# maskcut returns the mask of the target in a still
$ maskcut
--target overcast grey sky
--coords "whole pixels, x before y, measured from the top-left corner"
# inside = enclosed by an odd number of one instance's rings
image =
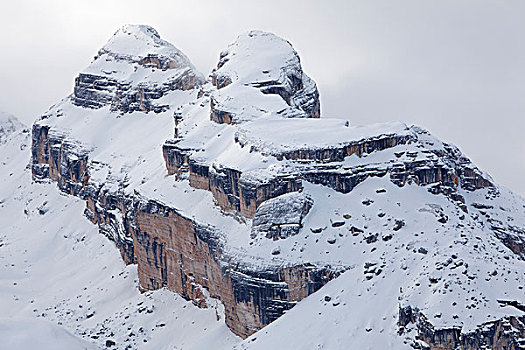
[[[348,119],[354,124],[399,120],[425,127],[435,135],[456,145],[481,168],[489,172],[497,182],[525,195],[525,8],[525,0],[451,0],[429,1],[420,0],[306,1],[189,1],[100,0],[82,1],[57,1],[17,0],[3,3],[0,13],[0,82],[0,109],[14,114],[28,125],[51,105],[71,92],[76,74],[88,64],[101,46],[123,23],[148,24],[156,28],[161,36],[185,52],[200,71],[207,75],[216,63],[219,53],[241,33],[253,29],[271,31],[291,41],[300,55],[305,71],[317,82],[321,95],[322,116]]]

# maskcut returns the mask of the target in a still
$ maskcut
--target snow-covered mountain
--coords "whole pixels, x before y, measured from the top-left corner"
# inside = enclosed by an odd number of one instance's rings
[[[14,116],[6,112],[0,111],[0,144],[5,143],[15,132],[19,131],[24,128],[24,125]]]
[[[81,216],[86,204],[81,198],[63,195],[52,183],[32,182],[30,167],[31,134],[11,115],[10,120],[19,127],[1,135],[8,141],[0,145],[1,160],[0,165],[0,254],[0,323],[1,349],[69,349],[100,349],[110,345],[115,348],[142,349],[229,349],[240,340],[225,326],[222,306],[218,304],[213,308],[200,309],[176,294],[166,290],[144,293],[140,293],[136,265],[125,265],[116,247],[105,237],[99,234],[97,227]]]
[[[218,64],[207,80],[182,52],[164,41],[152,27],[128,25],[118,30],[76,80],[73,93],[54,106],[33,124],[31,146],[23,128],[11,128],[9,140],[1,145],[10,158],[2,166],[2,227],[10,228],[4,239],[14,266],[5,263],[5,307],[18,322],[52,321],[34,328],[57,327],[68,334],[60,339],[85,344],[75,336],[100,346],[127,348],[348,349],[422,348],[439,349],[525,349],[525,199],[498,185],[453,146],[442,142],[423,129],[398,122],[357,126],[346,120],[322,118],[317,86],[302,70],[298,54],[290,43],[270,33],[255,31],[243,34],[220,55]],[[41,289],[54,283],[64,287],[50,295]],[[25,167],[30,154],[33,180]],[[31,274],[28,264],[45,271]],[[121,252],[120,261],[108,237]],[[56,182],[60,193],[49,183]]]

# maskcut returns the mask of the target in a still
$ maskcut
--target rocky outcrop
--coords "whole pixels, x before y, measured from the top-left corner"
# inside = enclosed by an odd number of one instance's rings
[[[264,202],[282,194],[299,191],[302,187],[302,180],[329,187],[339,192],[347,193],[368,178],[388,175],[391,181],[402,188],[407,182],[423,186],[431,185],[428,190],[435,194],[444,193],[466,210],[464,199],[457,193],[460,188],[470,191],[493,186],[492,182],[453,146],[446,145],[442,148],[436,149],[427,146],[425,139],[429,133],[419,128],[413,127],[408,134],[381,135],[322,148],[315,146],[310,149],[304,148],[292,150],[267,152],[279,161],[279,171],[270,177],[259,177],[215,163],[211,164],[192,158],[199,155],[191,149],[181,149],[176,142],[164,144],[164,156],[169,174],[189,172],[190,186],[211,191],[221,209],[235,212],[244,217],[253,218],[258,207]],[[344,160],[354,155],[360,158],[382,151],[391,150],[397,147],[399,151],[386,161],[345,165]],[[252,145],[243,137],[248,131],[235,135],[235,142],[244,147],[250,147],[250,152],[260,151],[263,155],[267,151],[262,147]],[[407,152],[405,146],[416,144],[419,150]]]
[[[243,176],[241,171],[227,167],[211,166],[191,158],[191,149],[183,150],[174,144],[168,143],[163,146],[164,157],[169,174],[177,174],[181,176],[186,172],[189,176],[189,185],[197,189],[204,189],[211,192],[218,206],[224,211],[237,213],[248,218],[253,218],[259,205],[267,200],[283,194],[297,191],[302,188],[301,180],[292,174],[288,175],[276,175],[261,181],[249,176]]]
[[[82,189],[89,181],[88,162],[88,156],[87,151],[74,141],[66,140],[64,135],[53,130],[46,126],[34,124],[32,131],[32,166],[33,176],[38,179],[43,179],[48,178],[57,182],[60,189],[65,192],[74,195],[79,195]]]
[[[300,179],[294,176],[276,176],[261,182],[248,177],[243,177],[241,172],[234,169],[213,167],[209,173],[209,188],[220,208],[225,211],[232,211],[248,218],[253,218],[256,210],[260,204],[267,200],[283,194],[297,191],[302,187]],[[189,182],[192,185],[196,182]]]
[[[511,251],[521,257],[522,260],[525,260],[525,230],[519,228],[511,225],[508,225],[504,227],[498,226],[491,226],[492,231],[496,233],[495,234]]]
[[[135,205],[135,198],[126,196],[121,193],[115,193],[106,189],[102,186],[97,186],[93,184],[86,185],[80,195],[86,200],[86,208],[84,212],[85,216],[92,222],[98,226],[100,233],[112,240],[118,248],[125,263],[130,264],[136,263],[136,258],[134,248],[134,243],[133,232],[135,232],[135,221],[136,211],[133,209]]]
[[[257,210],[253,221],[251,234],[254,238],[261,235],[274,240],[287,238],[298,234],[303,225],[303,220],[310,210],[313,205],[313,200],[303,193],[293,192],[267,200],[260,205]]]
[[[167,287],[202,307],[206,306],[206,295],[220,299],[225,306],[226,322],[236,334],[247,336],[277,318],[301,299],[314,292],[340,272],[333,268],[300,265],[296,266],[268,268],[261,271],[237,262],[224,255],[219,232],[210,227],[196,223],[180,214],[174,209],[152,201],[139,203],[137,210],[136,227],[133,233],[134,244],[142,288],[149,289]]]
[[[168,93],[177,90],[189,90],[199,87],[203,81],[202,76],[198,73],[185,55],[169,43],[161,39],[159,35],[153,28],[146,26],[127,25],[117,31],[107,44],[100,50],[89,67],[76,78],[72,100],[75,105],[87,108],[96,109],[109,105],[112,110],[125,113],[137,111],[148,112],[152,111],[158,113],[169,109],[168,105],[155,102]]]
[[[85,215],[99,227],[100,232],[116,243],[125,262],[138,264],[139,284],[145,291],[167,287],[201,307],[207,307],[206,301],[209,296],[220,299],[225,306],[226,324],[238,335],[246,337],[273,321],[303,298],[314,292],[342,272],[342,268],[299,264],[290,266],[267,266],[261,270],[244,264],[236,258],[224,254],[220,232],[213,228],[196,222],[179,213],[176,209],[141,197],[111,191],[88,182],[80,176],[82,168],[73,163],[62,161],[72,157],[71,148],[64,147],[64,139],[48,139],[49,129],[35,125],[33,131],[33,172],[35,179],[43,180],[47,177],[42,168],[47,167],[62,191],[82,197],[86,200]],[[60,151],[56,154],[45,152],[53,147]],[[56,161],[61,171],[56,172]]]
[[[479,214],[478,219],[482,224],[486,223],[497,238],[508,248],[515,254],[523,260],[525,260],[525,229],[517,226],[513,224],[514,217],[510,216],[510,221],[505,222],[501,219],[501,215],[498,215],[501,208],[496,208],[490,204],[472,203],[471,208]]]
[[[319,119],[319,97],[315,83],[303,73],[297,53],[288,42],[269,33],[251,32],[243,35],[223,53],[208,85],[182,53],[161,39],[153,29],[143,26],[126,26],[115,34],[87,69],[77,78],[73,94],[34,124],[32,131],[32,169],[34,180],[55,180],[62,191],[86,199],[85,215],[119,248],[125,263],[137,265],[141,290],[153,290],[165,287],[206,308],[210,297],[219,299],[225,306],[226,324],[238,335],[246,337],[278,318],[297,303],[352,266],[352,260],[322,258],[340,247],[340,241],[366,235],[360,243],[378,245],[396,238],[345,224],[353,215],[341,212],[325,214],[334,231],[321,240],[317,238],[324,229],[308,230],[307,234],[317,244],[314,255],[287,255],[280,248],[263,244],[299,244],[303,227],[313,215],[323,215],[327,209],[315,205],[330,206],[330,195],[340,201],[358,185],[370,178],[383,177],[399,187],[409,184],[424,186],[432,194],[444,194],[444,200],[467,213],[470,209],[466,193],[494,187],[491,179],[477,168],[453,146],[439,142],[424,130],[399,123],[352,128],[346,121]],[[466,337],[457,329],[435,330],[419,311],[400,310],[400,327],[418,326],[420,339],[436,349],[448,349],[459,344],[488,344],[517,342],[517,333],[507,336],[499,333],[509,322],[516,329],[523,320],[515,318],[494,325],[494,332]],[[515,252],[523,255],[523,231],[489,218],[483,207],[485,221],[495,227],[496,236]],[[110,141],[99,135],[85,135],[85,131],[99,132],[108,127],[125,135],[107,135]],[[393,231],[401,231],[405,221],[386,216],[385,227],[394,225]],[[174,138],[159,148],[171,126],[173,116],[175,121]],[[122,112],[157,112],[154,116],[136,113],[130,118],[120,118]],[[78,122],[77,116],[87,114],[85,124]],[[138,129],[124,128],[123,119]],[[417,254],[427,254],[429,250],[420,248]],[[113,136],[126,145],[113,143]],[[326,198],[316,193],[328,190]],[[334,214],[339,220],[333,221],[328,216]],[[173,175],[171,183],[164,178]]]
[[[291,160],[304,160],[324,162],[335,162],[342,161],[347,157],[354,155],[360,157],[364,155],[394,147],[400,145],[415,141],[411,136],[399,135],[382,135],[377,138],[366,139],[355,141],[329,148],[321,148],[301,149],[284,152],[274,155],[280,160],[284,159]]]
[[[90,74],[80,73],[75,79],[75,84],[73,94],[73,103],[81,107],[96,109],[111,104],[116,97],[119,86],[119,82],[115,79],[108,77]]]
[[[169,175],[177,174],[188,171],[187,167],[189,162],[188,155],[188,149],[182,149],[177,146],[176,142],[169,142],[163,145],[163,154],[167,169]]]
[[[218,88],[211,98],[211,120],[220,123],[233,124],[257,118],[274,110],[278,115],[291,118],[320,118],[320,106],[319,95],[315,82],[303,72],[298,54],[289,42],[272,34],[259,31],[252,31],[238,37],[236,41],[220,54],[220,58],[216,68],[211,75],[212,84]],[[281,101],[271,98],[267,98],[263,95],[276,95],[280,97]]]
[[[429,190],[434,193],[444,193],[456,199],[454,195],[460,187],[470,191],[493,186],[491,180],[486,177],[463,156],[457,154],[452,146],[446,153],[439,150],[428,149],[410,153],[402,152],[396,153],[395,159],[382,164],[380,163],[361,165],[353,167],[348,167],[341,169],[341,164],[324,164],[320,166],[302,165],[301,173],[306,180],[315,183],[320,183],[342,193],[348,193],[358,184],[370,176],[381,177],[389,174],[391,181],[399,186],[403,186],[409,181],[421,186],[434,185]],[[384,145],[392,145],[391,147],[408,142],[413,142],[424,144],[419,141],[418,136],[421,129],[413,129],[416,131],[412,137],[401,138],[397,136],[390,138],[383,138],[376,142],[364,140],[360,143],[354,143],[351,148],[360,150],[367,149],[366,153],[360,151],[354,154],[360,156],[389,148]],[[334,154],[333,158],[338,158]]]
[[[169,106],[155,103],[155,101],[166,95],[168,92],[176,90],[190,90],[198,87],[200,83],[197,76],[189,69],[177,77],[168,82],[158,86],[154,84],[149,85],[145,84],[141,84],[135,85],[129,82],[119,82],[113,79],[107,77],[90,74],[85,74],[81,73],[75,80],[74,95],[73,93],[72,100],[75,105],[87,108],[97,109],[109,105],[112,110],[123,112],[125,113],[137,111],[148,112],[152,111],[158,113],[167,110]]]
[[[417,334],[411,344],[413,348],[418,349],[443,350],[453,350],[457,349],[468,350],[474,350],[487,348],[497,350],[517,350],[525,348],[525,316],[518,317],[512,316],[507,317],[494,321],[487,322],[478,326],[475,330],[467,332],[462,332],[462,326],[437,329],[429,322],[425,315],[416,308],[408,306],[399,309],[399,334],[404,336],[408,327],[415,326]]]

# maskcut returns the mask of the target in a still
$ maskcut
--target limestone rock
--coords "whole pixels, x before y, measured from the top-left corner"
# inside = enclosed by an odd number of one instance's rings
[[[488,348],[497,350],[512,349],[521,349],[524,345],[522,340],[525,335],[525,316],[511,316],[498,320],[489,322],[479,325],[473,330],[463,332],[461,327],[435,328],[425,315],[419,309],[406,306],[399,309],[399,320],[398,322],[400,335],[404,335],[406,329],[415,324],[417,331],[416,339],[423,342],[431,349],[442,349],[446,350],[461,349],[470,350]],[[419,343],[414,338],[413,344]]]
[[[75,85],[72,100],[75,105],[96,109],[109,105],[112,109],[122,112],[145,111],[159,112],[167,109],[167,106],[155,102],[171,91],[178,90],[187,90],[199,87],[204,79],[182,52],[169,43],[160,38],[159,34],[152,27],[141,25],[127,25],[119,29],[107,43],[101,48],[91,64],[75,79]]]
[[[217,88],[211,99],[211,119],[219,123],[238,123],[258,118],[267,114],[275,113],[284,117],[297,118],[319,118],[320,114],[319,94],[315,82],[303,72],[298,54],[289,42],[273,34],[259,31],[251,31],[242,35],[224,51],[220,54],[220,58],[216,69],[211,73],[212,82]]]
[[[298,234],[303,225],[303,220],[313,205],[313,200],[305,194],[300,192],[292,192],[267,200],[260,205],[257,210],[253,221],[251,235],[254,238],[258,236],[264,236],[275,240],[280,239],[285,239],[291,236]]]
[[[525,218],[519,215],[525,207],[523,199],[499,187],[454,146],[441,142],[421,128],[396,122],[353,127],[348,121],[320,118],[317,87],[303,72],[296,52],[288,42],[269,33],[253,32],[243,35],[221,55],[220,62],[207,83],[182,53],[164,41],[148,26],[125,26],[101,50],[91,65],[78,76],[73,96],[63,99],[34,124],[32,130],[32,171],[34,180],[54,180],[61,191],[86,200],[85,215],[119,248],[125,263],[136,264],[141,290],[152,290],[167,287],[201,307],[208,307],[208,297],[219,299],[225,310],[225,322],[235,334],[246,337],[276,320],[301,301],[344,272],[358,271],[358,287],[365,291],[381,281],[389,285],[388,292],[395,305],[397,298],[389,293],[408,277],[420,279],[421,295],[410,278],[410,289],[399,298],[418,294],[424,304],[431,298],[431,306],[445,299],[436,289],[448,292],[450,285],[472,285],[469,294],[481,287],[467,260],[477,258],[471,265],[491,270],[482,276],[515,300],[523,276],[512,272],[525,257]],[[510,265],[508,273],[491,274],[496,266]],[[412,260],[417,259],[417,277],[407,268]],[[335,293],[332,310],[344,310]],[[367,264],[374,255],[378,266],[373,270]],[[457,270],[444,279],[442,272],[448,268]],[[390,274],[402,272],[403,276],[391,281]],[[511,277],[514,284],[502,284],[501,279]],[[459,337],[452,329],[445,338]],[[476,325],[485,322],[477,312]],[[483,259],[488,253],[497,264]],[[122,117],[122,112],[134,112],[129,118]],[[462,249],[462,261],[455,251]]]

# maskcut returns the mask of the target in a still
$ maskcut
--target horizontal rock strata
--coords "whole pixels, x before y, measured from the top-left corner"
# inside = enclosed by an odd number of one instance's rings
[[[459,221],[467,212],[479,227],[490,227],[493,234],[521,259],[525,257],[524,229],[513,225],[502,210],[471,201],[479,192],[491,197],[499,190],[488,176],[478,169],[456,147],[440,142],[423,129],[399,123],[354,127],[344,120],[320,120],[320,102],[316,85],[303,71],[297,53],[288,42],[270,33],[250,32],[242,35],[220,55],[219,62],[208,83],[183,54],[161,38],[155,30],[146,26],[125,26],[101,49],[90,66],[77,76],[73,93],[32,126],[32,171],[35,181],[55,181],[61,191],[86,200],[85,214],[118,248],[126,264],[137,264],[141,290],[167,288],[205,308],[211,296],[223,302],[227,326],[236,334],[244,338],[264,327],[346,270],[355,267],[351,256],[346,261],[336,250],[346,237],[366,236],[361,242],[368,245],[396,240],[388,232],[370,231],[365,225],[347,223],[355,213],[346,212],[344,197],[367,179],[382,177],[394,184],[382,183],[390,190],[409,185],[424,186],[430,199],[434,193],[457,211]],[[412,338],[414,346],[436,349],[474,348],[518,349],[523,335],[523,318],[511,317],[482,325],[475,332],[465,333],[459,328],[435,329],[418,309],[408,307],[398,311],[401,336],[416,328],[417,339]],[[405,220],[388,217],[384,229],[402,232]],[[299,238],[320,244],[313,249],[298,246]],[[431,255],[427,248],[420,247],[416,254]],[[443,225],[448,219],[443,213],[436,221]],[[372,199],[359,199],[363,205],[371,205]],[[326,225],[317,223],[326,212]],[[327,226],[329,235],[318,240]],[[173,139],[160,146],[173,131]],[[307,233],[302,231],[305,221],[310,227]],[[374,194],[387,192],[386,188],[378,188]],[[293,244],[289,251],[280,248]],[[521,305],[515,300],[506,305]],[[331,207],[334,196],[339,202]],[[175,128],[169,128],[173,116]]]
[[[226,323],[238,335],[246,337],[276,319],[302,299],[317,290],[343,270],[339,267],[306,265],[266,267],[262,270],[246,265],[234,258],[225,256],[221,244],[221,233],[212,227],[198,223],[180,213],[174,208],[136,196],[128,196],[106,190],[102,187],[89,182],[89,172],[86,167],[87,157],[77,148],[67,146],[68,142],[61,136],[55,138],[49,128],[35,124],[33,128],[33,177],[38,180],[50,179],[57,182],[61,191],[78,196],[86,200],[85,215],[99,227],[100,232],[115,242],[125,262],[138,264],[140,286],[147,291],[165,287],[176,292],[201,307],[206,307],[206,296],[217,298],[225,305]]]
[[[413,348],[419,349],[442,350],[452,350],[456,349],[473,350],[482,349],[486,348],[496,350],[517,350],[525,348],[525,316],[518,317],[510,316],[503,319],[488,322],[478,326],[475,330],[466,332],[462,331],[461,327],[453,327],[437,329],[428,321],[427,317],[416,308],[407,306],[399,310],[399,333],[403,335],[406,328],[412,325],[416,327],[417,334],[416,339],[412,344]]]

